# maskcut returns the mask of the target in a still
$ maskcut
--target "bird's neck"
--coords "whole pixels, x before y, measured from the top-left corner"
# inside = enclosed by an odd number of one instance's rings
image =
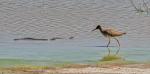
[[[100,32],[104,32],[103,31],[101,27],[99,28]]]

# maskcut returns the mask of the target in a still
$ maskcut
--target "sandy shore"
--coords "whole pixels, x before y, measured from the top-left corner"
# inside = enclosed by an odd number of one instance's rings
[[[48,70],[45,72],[49,73],[53,73],[68,74],[150,74],[150,69],[146,69],[134,68],[118,67],[110,68],[104,68],[92,67],[89,67],[85,68],[68,68],[70,69],[66,68],[54,71]]]
[[[49,73],[53,73],[68,74],[150,74],[150,65],[142,64],[136,64],[132,65],[121,65],[123,66],[115,65],[108,65],[107,67],[107,65],[99,67],[92,67],[78,68],[65,68],[53,70],[46,70],[45,72]]]
[[[73,67],[57,68],[53,68],[41,69],[37,69],[23,68],[13,69],[9,69],[1,70],[0,72],[3,74],[150,74],[150,65],[148,64],[134,64],[130,65],[111,65],[97,66],[99,67],[94,66],[78,67]]]

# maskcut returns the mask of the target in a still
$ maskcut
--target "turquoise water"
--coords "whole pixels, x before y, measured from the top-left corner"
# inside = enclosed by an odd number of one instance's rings
[[[107,42],[104,40],[95,40],[91,41],[79,40],[60,40],[56,41],[19,41],[1,42],[0,45],[1,46],[0,51],[0,66],[5,66],[24,65],[50,65],[68,63],[72,63],[87,64],[94,63],[99,60],[104,56],[108,54],[107,48],[105,46]],[[132,43],[131,42],[127,43],[125,43],[129,41],[124,40],[124,43],[122,40],[122,45],[121,50],[119,54],[120,55],[127,60],[141,62],[150,61],[150,56],[149,51],[150,53],[150,48],[143,45],[142,45],[138,47],[131,47]],[[113,55],[117,49],[117,47],[113,41],[110,48],[112,52]]]

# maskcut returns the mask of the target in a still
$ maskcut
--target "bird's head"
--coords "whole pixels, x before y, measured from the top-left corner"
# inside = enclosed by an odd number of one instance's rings
[[[95,29],[91,30],[94,31],[98,29],[101,29],[101,26],[99,24]]]

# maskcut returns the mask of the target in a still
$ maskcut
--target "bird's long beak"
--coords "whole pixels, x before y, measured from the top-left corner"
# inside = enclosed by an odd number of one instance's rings
[[[97,29],[94,29],[91,31],[95,31]]]

